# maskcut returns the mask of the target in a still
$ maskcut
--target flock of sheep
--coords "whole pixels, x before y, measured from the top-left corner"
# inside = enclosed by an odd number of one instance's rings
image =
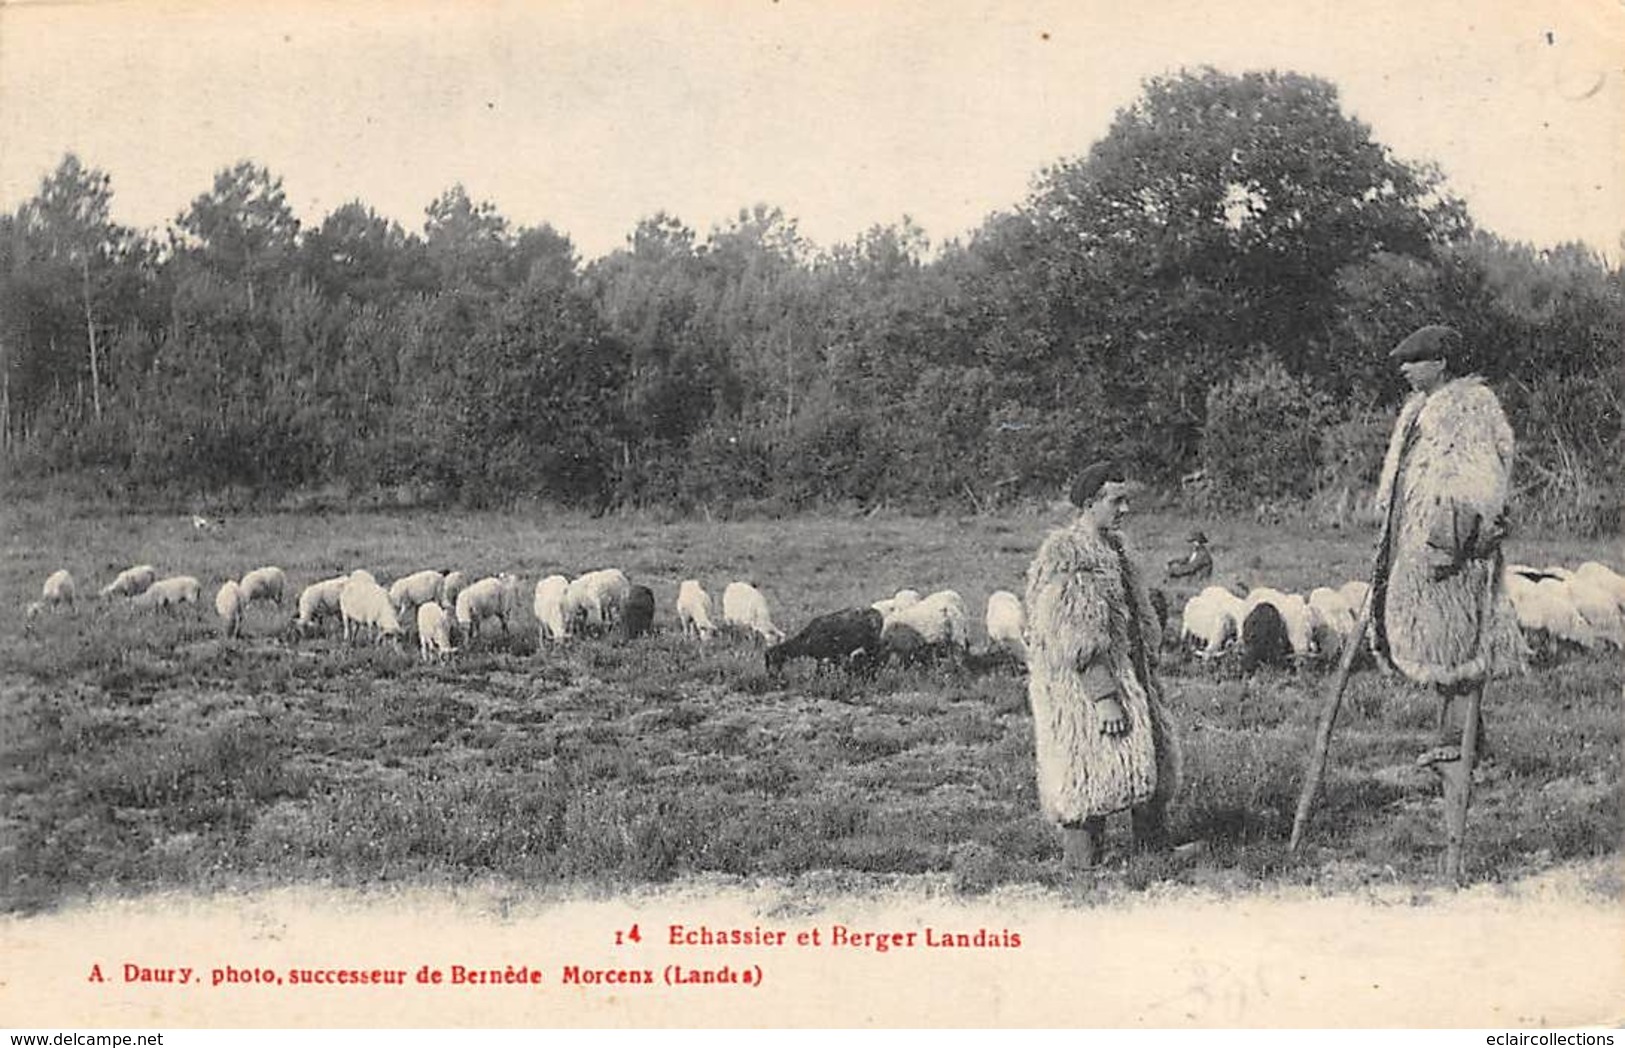
[[[968,652],[970,639],[965,601],[949,589],[924,596],[906,589],[872,606],[818,617],[791,638],[775,625],[766,599],[754,585],[740,581],[729,583],[722,592],[720,626],[711,597],[698,580],[688,579],[678,587],[675,612],[683,634],[707,642],[723,628],[757,637],[765,644],[767,669],[776,672],[796,657],[852,665],[892,657],[906,662],[941,652]],[[508,573],[472,580],[462,571],[423,570],[398,578],[386,589],[369,570],[359,569],[309,584],[299,594],[289,634],[301,637],[314,635],[333,619],[339,620],[346,643],[364,638],[393,643],[415,631],[422,660],[440,660],[457,652],[457,640],[472,640],[494,620],[507,633],[525,618],[520,578]],[[592,570],[574,579],[552,574],[536,583],[529,608],[541,646],[560,643],[575,635],[615,632],[628,639],[650,632],[655,610],[653,591],[632,583],[620,569]],[[201,603],[203,587],[194,575],[159,578],[155,567],[143,564],[126,569],[99,591],[103,599],[123,599],[138,607],[171,609]],[[282,606],[290,591],[284,570],[267,565],[220,584],[213,603],[226,637],[240,636],[248,608],[258,601]],[[1002,590],[989,598],[986,622],[991,648],[1022,658],[1023,609],[1015,594]],[[77,587],[65,568],[46,578],[41,598],[26,609],[30,619],[51,608],[73,608]]]
[[[386,589],[366,568],[309,584],[300,592],[290,632],[309,637],[337,618],[347,643],[365,637],[393,644],[414,631],[423,661],[445,659],[494,620],[506,633],[525,618],[520,578],[508,573],[472,580],[461,571],[423,570],[401,577]],[[908,588],[871,605],[817,616],[792,637],[775,626],[766,600],[755,585],[735,581],[722,593],[720,627],[761,638],[768,672],[777,673],[793,658],[863,670],[891,661],[906,663],[937,657],[961,658],[971,650],[966,601],[952,589],[924,595]],[[1243,669],[1337,657],[1354,632],[1370,586],[1352,580],[1338,587],[1316,587],[1306,596],[1261,586],[1243,596],[1212,584],[1185,603],[1176,633],[1183,648],[1204,661],[1238,655]],[[1595,561],[1576,568],[1510,566],[1505,584],[1519,621],[1537,652],[1561,643],[1591,650],[1625,647],[1625,577]],[[612,568],[588,572],[574,579],[552,574],[535,584],[529,610],[538,631],[538,645],[558,644],[575,635],[615,631],[628,640],[650,631],[656,609],[653,591]],[[151,564],[128,568],[100,590],[101,596],[155,609],[201,603],[202,585],[191,575],[160,578]],[[290,592],[285,571],[267,565],[220,585],[213,605],[227,637],[239,636],[248,607],[261,600],[281,606]],[[988,598],[985,621],[989,655],[1018,664],[1025,662],[1024,609],[1016,594],[1000,589]],[[712,600],[698,580],[688,578],[678,588],[675,610],[683,634],[706,642],[720,631]],[[68,570],[50,574],[27,616],[75,603],[75,583]],[[1166,597],[1152,591],[1168,640]]]
[[[1307,597],[1260,586],[1242,597],[1217,584],[1204,589],[1185,604],[1179,634],[1186,648],[1204,660],[1238,653],[1245,671],[1261,664],[1274,664],[1318,658],[1335,659],[1354,632],[1371,587],[1363,581],[1350,581],[1336,588],[1316,587]],[[1520,625],[1535,652],[1546,652],[1562,644],[1594,651],[1604,648],[1625,648],[1625,578],[1599,562],[1586,562],[1577,568],[1508,566],[1504,584]]]

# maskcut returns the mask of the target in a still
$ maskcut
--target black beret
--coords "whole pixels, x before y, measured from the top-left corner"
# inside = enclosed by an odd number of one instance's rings
[[[1203,531],[1199,530],[1193,530],[1188,537],[1189,542],[1201,544],[1207,544],[1209,540]]]
[[[1127,477],[1119,464],[1108,461],[1101,461],[1089,465],[1077,476],[1072,485],[1069,497],[1073,505],[1079,508],[1085,508],[1093,502],[1104,485],[1109,482],[1125,482]]]
[[[1427,325],[1416,330],[1394,347],[1388,356],[1397,363],[1437,360],[1450,360],[1458,357],[1461,349],[1461,337],[1454,329],[1444,325]]]

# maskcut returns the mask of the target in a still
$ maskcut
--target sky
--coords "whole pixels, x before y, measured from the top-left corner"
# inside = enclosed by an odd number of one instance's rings
[[[663,209],[703,234],[758,201],[782,208],[814,242],[827,247],[909,214],[936,243],[967,234],[992,212],[1018,206],[1043,167],[1084,154],[1149,77],[1207,64],[1229,72],[1271,68],[1321,76],[1337,85],[1345,108],[1404,160],[1437,162],[1482,228],[1541,247],[1578,239],[1618,261],[1625,227],[1625,9],[1621,0],[1372,0],[1071,2],[722,0],[385,3],[357,0],[189,3],[130,0],[0,0],[0,209],[14,210],[69,151],[112,176],[116,220],[157,231],[210,186],[215,171],[247,158],[281,176],[289,203],[307,225],[354,198],[419,232],[426,205],[457,182],[519,226],[552,223],[589,259],[621,247],[639,220]]]

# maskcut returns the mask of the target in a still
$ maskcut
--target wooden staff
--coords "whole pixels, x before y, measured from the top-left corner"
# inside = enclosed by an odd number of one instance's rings
[[[1345,646],[1324,707],[1321,714],[1316,738],[1297,805],[1288,850],[1296,852],[1323,781],[1331,738],[1355,658],[1369,628],[1376,599],[1374,583],[1362,604],[1355,628]]]

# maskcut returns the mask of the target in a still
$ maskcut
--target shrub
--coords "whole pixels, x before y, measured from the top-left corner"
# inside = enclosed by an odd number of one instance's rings
[[[1305,380],[1292,377],[1276,359],[1265,357],[1254,361],[1237,377],[1212,389],[1208,394],[1201,448],[1203,465],[1217,501],[1233,507],[1307,498],[1314,490],[1323,431],[1333,412],[1329,398]]]

